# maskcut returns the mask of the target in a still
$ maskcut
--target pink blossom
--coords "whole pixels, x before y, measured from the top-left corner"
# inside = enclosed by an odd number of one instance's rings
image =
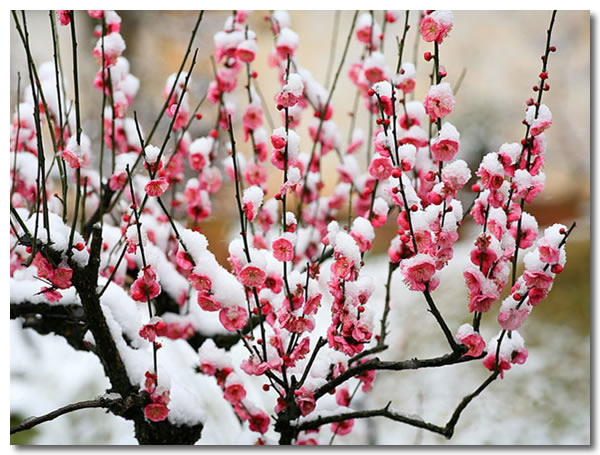
[[[484,358],[483,363],[484,367],[491,371],[495,371],[496,357],[496,352],[491,352]],[[500,372],[501,379],[505,378],[504,377],[504,371],[511,369],[510,363],[504,358],[500,357],[498,364]]]
[[[401,263],[401,270],[406,282],[410,289],[419,291],[423,291],[426,289],[426,285],[429,283],[436,271],[435,263],[431,257],[424,254],[420,253],[406,260]]]
[[[548,291],[553,281],[553,277],[546,272],[542,271],[534,271],[526,270],[523,275],[524,280],[528,287],[533,287],[544,290]]]
[[[294,73],[289,75],[287,83],[282,88],[280,92],[276,95],[275,100],[277,103],[277,108],[280,110],[284,108],[289,108],[294,106],[301,101],[304,89],[304,86],[302,78],[298,73]]]
[[[537,306],[547,295],[548,290],[534,287],[529,290],[529,298],[528,303],[532,306]]]
[[[244,286],[251,287],[257,287],[263,284],[266,278],[266,275],[265,271],[258,267],[250,264],[248,264],[241,270],[238,277],[240,281]]]
[[[470,294],[469,299],[469,312],[475,312],[473,311],[484,313],[490,310],[493,303],[497,300],[498,296],[496,293],[488,293],[484,294],[480,293],[478,294]]]
[[[552,122],[552,114],[549,108],[546,105],[542,104],[537,108],[533,105],[529,107],[526,113],[526,120],[530,127],[530,134],[533,136],[537,136],[542,133],[551,126]]]
[[[284,237],[279,237],[281,238],[275,240],[272,244],[272,248],[274,257],[279,261],[284,262],[293,260],[294,256],[294,248],[292,242]]]
[[[273,293],[277,294],[282,291],[283,285],[283,281],[280,275],[275,274],[271,273],[266,277],[265,282],[265,286],[270,289]]]
[[[194,289],[201,292],[203,291],[206,292],[210,291],[212,286],[212,281],[207,275],[200,273],[194,273],[194,272],[188,275],[188,280]]]
[[[513,351],[513,356],[512,363],[515,364],[524,364],[526,361],[528,357],[528,352],[526,348],[523,347],[515,351]]]
[[[244,170],[244,177],[249,185],[253,185],[262,186],[266,184],[267,180],[267,171],[265,167],[261,164],[252,160],[251,162],[247,164]]]
[[[256,105],[251,104],[247,108],[244,114],[243,119],[244,131],[253,131],[259,128],[263,123],[263,111],[262,107]]]
[[[249,359],[245,359],[241,361],[240,367],[243,371],[249,375],[254,375],[259,376],[269,369],[269,365],[265,362],[260,362],[256,357],[252,355]]]
[[[205,361],[201,361],[199,367],[200,371],[204,374],[206,375],[213,376],[217,373],[217,369],[213,362]]]
[[[159,197],[166,192],[169,187],[169,183],[166,177],[158,177],[160,178],[149,181],[145,186],[145,192],[150,196],[155,197]]]
[[[439,45],[452,29],[454,20],[451,11],[435,11],[427,16],[422,20],[420,29],[421,35],[426,42],[431,42],[436,41]]]
[[[334,434],[342,436],[345,435],[349,434],[352,430],[354,425],[354,419],[349,419],[341,422],[335,422],[331,424],[331,429]]]
[[[313,318],[301,316],[299,317],[294,314],[289,312],[290,305],[287,296],[284,300],[284,304],[278,311],[278,320],[281,326],[290,332],[297,333],[311,332],[315,326]],[[300,308],[301,302],[298,297],[294,297],[292,302],[299,302],[300,304],[297,305],[293,303],[292,305],[295,309]]]
[[[56,287],[60,289],[66,289],[72,286],[71,280],[73,270],[69,268],[60,267],[55,270],[51,279],[52,284]]]
[[[375,178],[379,180],[384,180],[390,177],[392,172],[393,168],[392,164],[389,158],[385,157],[377,157],[372,160],[369,167],[369,174]]]
[[[140,330],[139,333],[140,337],[144,338],[151,342],[154,342],[158,333],[166,329],[166,324],[163,320],[158,320],[157,322],[145,324]]]
[[[339,406],[345,406],[345,407],[349,406],[351,399],[351,397],[349,391],[347,387],[340,387],[337,389],[336,396],[336,401]]]
[[[249,222],[252,222],[255,218],[257,214],[257,211],[259,207],[255,207],[253,203],[249,201],[244,203],[242,208]]]
[[[459,337],[458,337],[462,344],[468,347],[470,349],[462,356],[469,356],[476,357],[480,356],[483,352],[485,348],[485,342],[479,333],[473,331],[473,333]]]
[[[264,411],[259,411],[259,412],[251,414],[249,418],[249,429],[252,431],[259,432],[263,434],[267,432],[270,421],[269,417]]]
[[[88,12],[89,16],[96,19],[100,19],[102,18],[104,14],[104,10],[88,10]]]
[[[363,43],[368,44],[370,43],[372,33],[371,30],[371,26],[368,24],[364,24],[364,25],[356,30],[356,36],[359,41]]]
[[[470,267],[463,272],[463,276],[464,276],[467,287],[472,294],[477,293],[481,291],[482,282],[485,278],[482,273],[478,270]]]
[[[286,138],[277,134],[273,134],[270,138],[272,146],[276,149],[279,150],[284,148],[287,142]]]
[[[430,88],[424,101],[425,112],[434,120],[440,118],[444,117],[450,113],[454,107],[455,101],[450,85],[446,81]]]
[[[51,281],[54,274],[54,270],[52,266],[49,261],[45,258],[38,252],[35,256],[32,263],[37,267],[38,271],[37,273],[38,277],[49,280]]]
[[[109,180],[109,186],[111,190],[116,191],[117,191],[123,188],[128,178],[126,172],[121,172],[112,175]]]
[[[526,249],[533,245],[537,237],[538,231],[537,227],[537,223],[534,225],[527,225],[522,221],[518,248],[522,249]],[[518,225],[518,223],[512,223],[510,229],[511,234],[516,240]]]
[[[165,328],[161,330],[157,330],[157,336],[164,336],[170,339],[187,339],[191,337],[195,334],[195,329],[193,325],[189,323],[182,324],[174,322],[172,323],[168,323]]]
[[[552,265],[558,263],[560,255],[560,250],[551,244],[546,238],[542,238],[538,243],[538,248],[540,259],[541,261]]]
[[[333,274],[337,277],[341,279],[346,279],[351,275],[352,269],[354,265],[354,261],[351,260],[344,256],[339,256],[334,262],[331,266],[331,270]]]
[[[529,309],[527,308],[518,309],[512,308],[505,312],[501,311],[498,316],[498,322],[503,329],[508,330],[515,330],[519,329],[522,324],[527,317],[529,313]]]
[[[70,16],[71,10],[56,10],[56,13],[60,23],[63,27],[70,24]]]
[[[459,140],[460,135],[454,126],[450,123],[446,121],[440,132],[439,137],[435,138],[431,144],[431,153],[436,161],[452,161],[458,152]]]
[[[207,161],[205,155],[199,151],[194,151],[196,152],[190,152],[189,157],[190,168],[198,171],[202,170],[207,163]]]
[[[431,145],[431,151],[434,159],[438,161],[443,161],[445,162],[450,161],[454,158],[458,151],[459,147],[459,142],[455,140],[451,139],[435,139]]]
[[[187,271],[193,269],[194,265],[189,254],[182,248],[179,248],[176,254],[176,262],[178,266],[182,269]]]
[[[289,365],[293,367],[297,361],[305,358],[310,351],[310,341],[309,337],[304,337],[292,352],[289,357],[290,360]],[[286,367],[288,364],[286,362]]]
[[[292,58],[293,57],[298,44],[299,37],[295,32],[288,28],[283,28],[280,32],[277,38],[276,46],[276,50],[277,54],[282,60],[286,60],[288,55]]]
[[[58,291],[51,288],[45,287],[41,287],[40,291],[49,302],[54,303],[58,302],[62,297],[62,294]]]
[[[79,150],[75,150],[67,148],[62,152],[63,159],[64,158],[65,159],[71,168],[75,169],[80,168],[81,164],[81,159],[79,155]]]
[[[197,298],[197,302],[200,307],[205,311],[212,312],[221,310],[221,304],[212,297],[209,293],[205,292],[199,292]]]
[[[251,63],[255,58],[257,50],[256,44],[254,40],[246,40],[239,44],[235,52],[236,57],[241,61],[245,63]]]
[[[242,329],[245,325],[247,321],[248,317],[248,313],[245,308],[240,306],[235,305],[228,307],[222,308],[219,313],[219,319],[224,328],[230,331],[234,331]]]
[[[234,383],[227,386],[224,391],[224,399],[233,404],[241,402],[246,396],[246,391],[244,387],[241,383]]]
[[[144,411],[145,417],[149,420],[155,422],[163,421],[167,418],[168,414],[168,409],[165,405],[158,403],[153,403],[145,406]]]
[[[304,439],[300,437],[299,436],[296,440],[296,444],[299,445],[318,445],[318,443],[316,439],[314,438],[310,438]]]
[[[401,89],[403,93],[411,93],[415,89],[416,83],[416,70],[414,64],[406,62],[404,62],[401,67],[400,74],[397,74],[394,79],[394,83],[395,87]]]
[[[482,251],[477,248],[472,249],[470,254],[471,262],[475,265],[481,268],[484,275],[487,275],[487,273],[497,259],[497,254],[491,248],[487,248]]]
[[[161,288],[157,280],[157,277],[151,265],[147,265],[139,274],[138,277],[131,286],[130,291],[131,297],[135,300],[144,302],[150,299],[156,298],[161,293]]]
[[[305,416],[311,413],[316,407],[316,403],[312,392],[308,391],[303,387],[295,391],[296,398],[296,402],[300,410],[302,416]]]
[[[221,173],[217,167],[213,166],[204,167],[198,177],[199,181],[199,190],[205,190],[207,193],[212,194],[216,193],[221,187],[222,181]]]

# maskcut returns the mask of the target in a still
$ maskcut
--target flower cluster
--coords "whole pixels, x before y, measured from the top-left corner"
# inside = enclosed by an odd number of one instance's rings
[[[420,16],[416,37],[432,47],[423,56],[432,73],[422,101],[414,97],[417,86],[416,62],[406,59],[403,50],[409,28],[407,11],[396,66],[389,67],[384,54],[385,28],[401,21],[399,11],[387,11],[380,25],[373,12],[356,13],[335,78],[323,85],[299,61],[300,40],[286,11],[273,11],[265,17],[274,38],[267,61],[278,77],[277,92],[265,100],[260,93],[255,65],[259,50],[258,33],[250,28],[249,11],[234,10],[214,37],[214,75],[206,91],[207,111],[214,110],[214,122],[199,138],[190,133],[191,122],[203,120],[202,101],[192,109],[195,58],[167,79],[163,90],[164,108],[155,124],[167,119],[168,129],[161,147],[130,113],[140,82],[130,71],[118,13],[105,10],[87,12],[96,21],[94,55],[100,67],[93,81],[104,101],[99,145],[81,131],[56,63],[39,65],[39,90],[26,89],[11,122],[11,281],[27,281],[38,301],[65,302],[84,281],[80,275],[97,267],[99,277],[93,286],[132,385],[149,396],[143,412],[148,422],[170,421],[178,425],[185,395],[163,370],[163,348],[175,345],[197,350],[197,370],[220,388],[223,399],[257,443],[265,443],[274,429],[285,443],[314,444],[321,441],[319,420],[329,411],[321,397],[334,394],[341,418],[327,421],[334,437],[351,433],[355,416],[344,417],[356,394],[371,390],[378,370],[403,363],[381,363],[373,354],[386,349],[392,278],[397,278],[428,304],[453,352],[432,361],[444,365],[477,359],[496,376],[528,358],[519,330],[532,310],[547,295],[566,262],[565,243],[570,231],[558,223],[546,229],[538,241],[538,221],[524,209],[545,187],[546,132],[553,116],[540,97],[547,89],[546,55],[537,100],[528,100],[524,120],[526,135],[520,143],[506,143],[484,156],[473,176],[465,159],[459,129],[450,120],[457,104],[439,53],[455,23],[451,11],[425,11]],[[468,255],[470,262],[463,273],[469,298],[465,305],[474,320],[452,331],[432,298],[453,255],[463,221],[469,214],[481,228]],[[347,73],[355,92],[356,104],[345,144],[334,116],[333,95],[350,43],[362,51]],[[221,229],[228,250],[227,264],[221,264],[210,249],[203,225],[226,200],[237,210],[235,230]],[[385,225],[393,226],[393,238],[385,245],[389,269],[383,305],[374,297],[381,277],[369,275],[363,265],[372,256],[377,233]],[[480,330],[482,316],[492,310],[510,282],[511,293],[498,307],[499,334],[486,344]],[[58,173],[44,169],[41,122],[49,123]],[[362,105],[370,119],[368,134],[356,126],[357,108]],[[333,182],[324,183],[325,155],[337,160]],[[56,15],[61,26],[73,25],[73,11],[59,10]],[[73,216],[67,179],[75,180],[76,206]],[[50,194],[55,186],[40,178],[47,175],[61,183],[62,194]],[[523,274],[517,279],[518,255],[526,249]],[[464,211],[459,195],[471,197],[473,206]],[[214,198],[224,188],[236,193],[227,199]],[[266,398],[258,400],[254,386],[260,382]],[[97,162],[95,148],[110,167]],[[270,170],[278,183],[267,185]],[[463,189],[475,177],[470,193]]]

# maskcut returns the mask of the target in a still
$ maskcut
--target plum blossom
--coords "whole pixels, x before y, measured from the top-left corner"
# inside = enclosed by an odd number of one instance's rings
[[[470,349],[462,356],[467,356],[478,357],[484,352],[485,348],[485,342],[479,333],[474,331],[473,327],[469,324],[463,324],[458,330],[456,336],[459,341]]]
[[[421,35],[426,42],[437,42],[438,44],[442,44],[443,40],[450,32],[454,24],[454,18],[451,11],[441,10],[437,10],[427,15],[422,20],[420,29]]]
[[[245,308],[240,306],[235,305],[228,307],[222,308],[219,312],[219,319],[224,328],[229,331],[234,331],[239,330],[244,327],[247,321],[248,317],[248,313]]]
[[[71,10],[56,10],[56,13],[59,20],[59,23],[63,26],[69,25],[70,23],[70,18]]]
[[[529,126],[530,124],[530,132],[532,136],[537,136],[543,132],[552,125],[552,115],[550,110],[545,104],[540,104],[536,117],[536,107],[533,105],[529,107],[526,113],[526,121]]]
[[[391,176],[393,167],[391,162],[389,158],[385,157],[375,157],[371,162],[369,166],[369,174],[375,178],[379,180],[385,180]]]
[[[295,106],[301,100],[304,89],[303,79],[298,73],[291,73],[286,84],[282,88],[275,98],[279,110]]]
[[[159,178],[149,181],[144,188],[146,193],[147,194],[152,197],[159,197],[166,192],[169,187],[169,183],[167,177],[159,177]]]
[[[443,162],[451,161],[457,153],[459,149],[459,139],[460,135],[454,126],[449,122],[445,122],[442,127],[437,138],[434,139],[431,145],[431,151],[434,159],[438,161],[445,161]]]
[[[284,235],[284,236],[277,239],[272,243],[273,254],[278,261],[284,262],[293,260],[294,256],[294,247],[292,241]]]
[[[432,290],[437,286],[434,277],[436,270],[435,263],[431,257],[425,254],[419,253],[412,257],[401,262],[400,268],[406,284],[411,290],[420,291],[425,291],[428,285],[430,290]]]
[[[253,222],[259,212],[260,207],[262,204],[264,193],[262,189],[259,186],[253,185],[244,190],[242,201],[242,207],[245,214],[249,222]]]
[[[237,47],[235,53],[236,57],[241,61],[245,63],[251,63],[255,58],[258,48],[255,40],[251,39],[248,39],[241,42]]]
[[[425,108],[426,114],[434,120],[445,117],[447,115],[452,111],[455,105],[455,99],[450,86],[448,82],[443,82],[437,85],[433,85],[429,90],[423,103]]]
[[[138,277],[132,285],[130,290],[131,296],[134,300],[142,302],[156,298],[161,293],[161,289],[156,272],[152,265],[148,265],[139,272]]]

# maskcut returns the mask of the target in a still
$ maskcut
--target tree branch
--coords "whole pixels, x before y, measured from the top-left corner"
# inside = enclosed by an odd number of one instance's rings
[[[296,426],[297,431],[317,430],[320,426],[330,423],[339,422],[357,418],[367,418],[380,416],[439,434],[449,439],[453,436],[454,430],[462,412],[472,400],[485,390],[499,375],[499,371],[494,371],[474,392],[464,397],[457,406],[451,417],[444,427],[427,422],[416,416],[410,416],[396,411],[390,410],[391,400],[383,409],[356,411],[323,417],[319,417],[313,420],[303,422]]]
[[[119,403],[123,403],[123,398],[110,399],[106,397],[100,397],[95,399],[77,402],[57,409],[44,415],[37,417],[31,417],[27,419],[20,424],[10,428],[10,435],[23,431],[28,430],[38,425],[55,419],[61,416],[81,409],[94,408],[110,408]]]
[[[55,305],[48,303],[39,303],[23,302],[23,303],[10,303],[10,318],[15,319],[20,318],[23,322],[22,324],[24,328],[31,328],[41,335],[45,335],[51,333],[61,336],[76,350],[89,351],[95,350],[89,343],[84,342],[84,337],[88,328],[85,320],[82,306],[78,304]]]
[[[331,416],[319,417],[317,419],[301,423],[297,428],[300,431],[312,430],[316,429],[325,424],[337,422],[358,418],[365,418],[381,416],[420,428],[426,429],[433,432],[441,434],[447,437],[447,431],[446,427],[441,427],[437,425],[429,423],[419,418],[406,415],[389,409],[391,401],[384,408],[373,410],[369,410],[349,412]]]
[[[483,354],[477,357],[464,357],[460,351],[457,351],[437,357],[424,359],[419,359],[415,358],[401,361],[381,361],[376,357],[356,366],[349,368],[345,371],[331,380],[326,384],[317,389],[314,394],[315,400],[329,392],[347,380],[368,371],[379,370],[389,370],[393,371],[412,370],[423,368],[428,368],[446,366],[470,361],[482,358]]]

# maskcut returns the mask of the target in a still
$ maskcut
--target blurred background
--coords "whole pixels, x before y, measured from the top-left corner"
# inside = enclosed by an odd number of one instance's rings
[[[590,17],[587,11],[558,11],[552,41],[558,52],[551,54],[548,70],[551,89],[543,97],[553,114],[553,125],[546,133],[548,146],[545,165],[546,189],[527,210],[537,217],[541,229],[551,223],[578,224],[567,245],[568,263],[547,299],[537,307],[521,331],[531,355],[526,364],[512,369],[503,381],[498,381],[466,410],[451,441],[383,419],[358,423],[352,435],[336,438],[336,444],[590,444]],[[533,95],[531,88],[538,80],[550,11],[454,11],[455,27],[439,49],[451,86],[464,74],[451,120],[462,136],[459,158],[466,159],[473,171],[484,154],[497,150],[503,142],[518,142],[524,135],[523,119],[526,99]],[[23,419],[103,392],[107,385],[98,362],[92,355],[72,351],[60,338],[39,335],[11,321],[11,425]],[[164,101],[162,93],[167,77],[179,69],[197,13],[189,11],[117,11],[122,19],[121,32],[128,46],[124,53],[141,85],[133,106],[145,131],[149,131]],[[474,390],[487,374],[479,363],[449,370],[378,374],[375,390],[360,400],[359,405],[368,408],[394,399],[395,407],[441,424],[462,396]],[[292,28],[301,36],[296,60],[324,85],[330,62],[337,68],[354,11],[294,11],[290,13]],[[92,409],[67,416],[11,439],[16,444],[134,443],[130,424]],[[428,316],[418,297],[406,291],[399,276],[394,281],[391,349],[383,356],[395,359],[439,353],[443,347],[433,319]],[[77,16],[83,127],[92,140],[92,150],[99,150],[101,95],[91,84],[99,67],[92,56],[95,21],[83,12]],[[476,230],[465,222],[461,233],[463,237],[435,295],[452,328],[468,321],[462,271]],[[274,42],[265,11],[254,11],[249,18],[249,26],[257,33],[259,49],[253,68],[258,72],[258,84],[277,127],[282,121],[272,99],[279,87],[276,71],[265,63]],[[213,37],[231,12],[206,11],[194,44],[200,49],[190,88],[190,106],[202,98],[213,75],[209,58],[214,49]],[[223,225],[234,229],[238,221],[230,200],[231,188],[226,186],[216,195],[214,215],[202,225],[213,251],[221,261],[226,258],[229,239],[223,235]],[[361,47],[354,37],[332,101],[335,119],[346,147],[355,88],[346,76],[349,65],[359,59]],[[431,67],[421,55],[432,46],[417,38],[419,12],[412,12],[403,60],[415,62],[418,73],[416,99],[422,100],[429,86],[427,75]],[[33,56],[38,65],[53,58],[48,11],[27,12]],[[11,20],[11,115],[15,107],[18,71],[27,80],[25,53]],[[395,232],[392,221],[378,232],[375,247],[367,261],[366,272],[386,266],[385,250]],[[395,68],[397,56],[396,37],[402,34],[403,13],[397,22],[387,25],[384,47],[388,67]],[[207,102],[201,107],[202,119],[191,124],[191,138],[205,136],[215,123],[216,107]],[[333,189],[337,178],[337,156],[329,153],[324,162],[325,195]],[[69,80],[71,57],[69,29],[59,27],[62,61]],[[304,149],[310,146],[307,127],[311,113],[309,108],[298,131]],[[491,313],[483,325],[484,333],[493,334],[498,328]],[[363,108],[357,118],[357,126],[368,132],[368,115]],[[241,107],[247,104],[243,86],[236,89]],[[278,188],[281,173],[272,173],[271,190]],[[162,140],[168,121],[163,118],[157,141]],[[335,30],[339,31],[333,53],[330,49]],[[422,327],[413,327],[415,318],[424,322]],[[57,360],[70,368],[56,369]],[[473,196],[465,195],[462,203],[468,204]],[[200,443],[212,443],[207,433]],[[383,285],[374,298],[383,298]],[[381,24],[383,11],[374,12]]]

